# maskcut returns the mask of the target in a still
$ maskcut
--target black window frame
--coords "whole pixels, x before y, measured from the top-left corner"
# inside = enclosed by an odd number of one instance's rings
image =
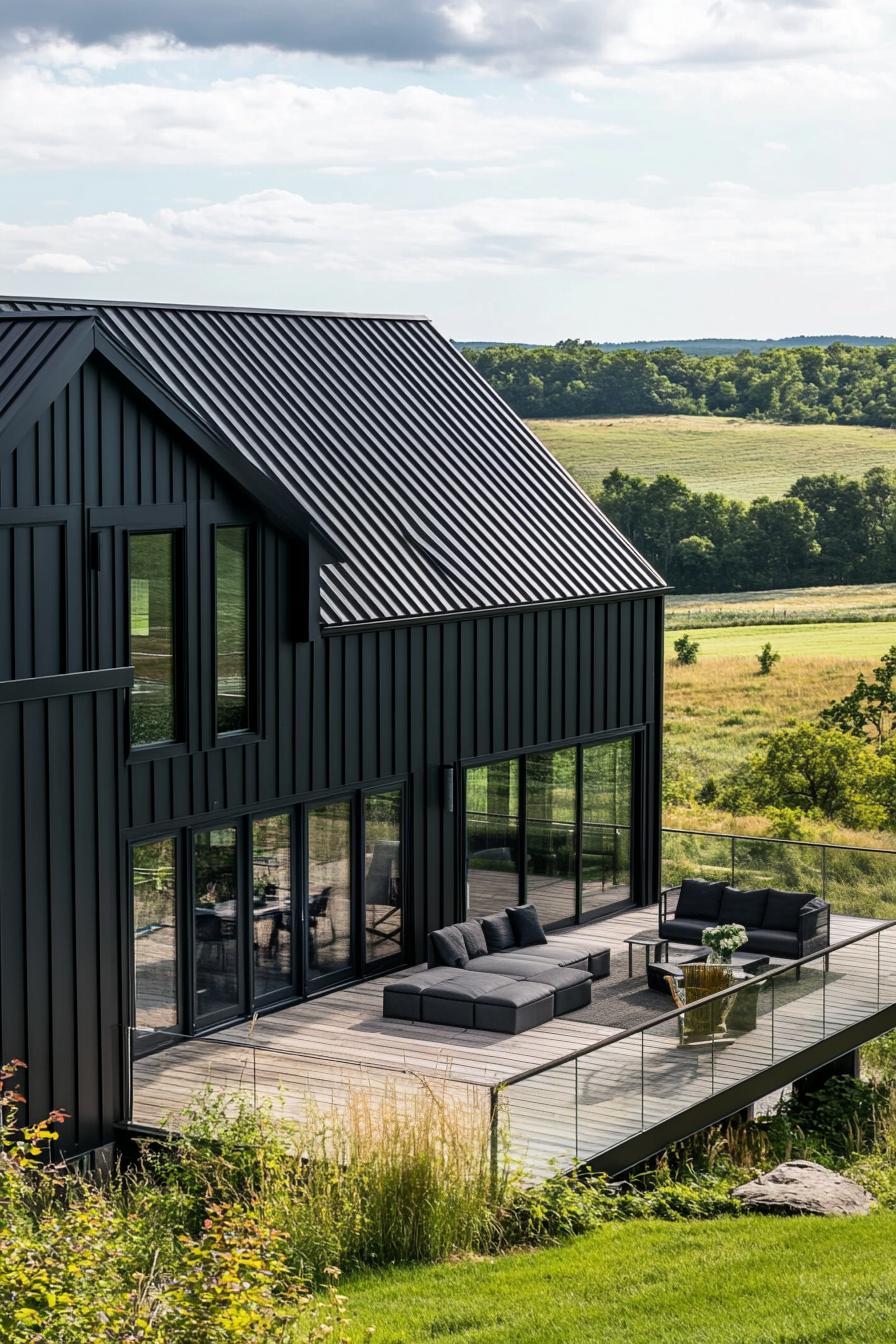
[[[261,701],[263,645],[261,628],[262,608],[262,528],[258,520],[242,509],[219,502],[204,502],[200,507],[200,523],[203,539],[200,583],[202,593],[208,597],[203,619],[203,643],[208,652],[206,664],[211,681],[204,701],[207,705],[202,739],[211,749],[261,740],[264,732]],[[217,576],[216,545],[218,528],[245,527],[247,570],[246,655],[247,727],[223,732],[218,731]]]
[[[186,604],[186,523],[182,522],[176,526],[156,525],[147,527],[135,526],[123,528],[124,564],[124,595],[125,599],[124,636],[128,665],[131,660],[131,538],[139,536],[171,535],[172,541],[172,586],[173,674],[172,678],[174,733],[171,738],[154,742],[138,743],[133,741],[133,691],[128,695],[127,744],[128,756],[137,759],[146,759],[147,755],[181,754],[186,749],[189,730],[188,695],[188,663]]]

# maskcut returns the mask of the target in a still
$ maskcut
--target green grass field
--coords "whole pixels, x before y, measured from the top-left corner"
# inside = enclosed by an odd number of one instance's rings
[[[688,633],[700,644],[698,660],[710,658],[737,658],[752,659],[752,671],[756,669],[755,657],[764,643],[769,641],[782,658],[773,675],[780,675],[786,658],[826,658],[874,660],[896,642],[896,620],[870,622],[838,623],[775,624],[726,627],[687,626]],[[680,634],[673,630],[666,633],[667,657],[674,658],[672,644]]]
[[[832,622],[896,621],[896,584],[852,585],[713,594],[674,594],[666,599],[666,630],[687,629],[693,627]]]
[[[718,491],[732,498],[750,500],[762,494],[780,498],[800,475],[837,471],[856,477],[874,465],[896,466],[896,430],[851,426],[804,426],[711,417],[669,416],[640,416],[577,420],[533,420],[532,429],[587,489],[598,488],[603,477],[614,467],[649,479],[663,472],[681,477],[692,489]]]
[[[729,1344],[879,1344],[896,1339],[896,1214],[882,1214],[850,1219],[720,1219],[708,1223],[613,1223],[552,1249],[469,1262],[384,1272],[344,1283],[359,1341],[362,1327],[373,1323],[379,1344],[420,1344],[429,1340],[451,1340],[453,1344]]]

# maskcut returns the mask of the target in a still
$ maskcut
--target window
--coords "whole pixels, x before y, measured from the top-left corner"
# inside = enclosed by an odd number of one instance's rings
[[[135,1026],[142,1029],[161,1030],[175,1028],[179,1022],[176,891],[176,843],[173,836],[134,845],[131,852],[131,876],[133,923],[133,949],[135,996]]]
[[[577,842],[576,814],[577,796],[576,783],[577,749],[570,749],[534,754],[526,758],[526,795],[527,847],[529,855],[529,869],[527,879],[527,901],[537,904],[543,923],[553,923],[576,916]]]
[[[366,960],[368,964],[400,953],[402,949],[402,797],[400,789],[366,794],[364,798],[364,838],[365,860],[364,893]]]
[[[466,809],[468,860],[468,906],[470,916],[482,916],[501,911],[509,904],[516,904],[519,900],[520,821],[519,814],[519,761],[505,760],[469,769],[466,774]]]
[[[252,898],[254,993],[256,999],[289,988],[293,982],[292,957],[292,867],[291,814],[284,813],[273,816],[254,819],[252,823]]]
[[[234,825],[195,833],[193,855],[194,879],[194,977],[195,1013],[197,1020],[232,1015],[240,1010],[242,1000],[238,933],[240,924],[239,907],[238,831]]]
[[[351,860],[352,808],[350,800],[346,799],[310,808],[308,812],[307,895],[307,927],[309,980],[352,968],[352,864]]]
[[[131,696],[131,744],[138,747],[175,741],[178,735],[178,712],[176,676],[175,573],[175,532],[164,531],[151,533],[131,533],[129,539],[129,633],[130,661],[134,668],[134,681]]]
[[[608,898],[623,899],[630,894],[630,841],[632,798],[632,738],[625,738],[584,747],[583,755],[582,899],[583,913],[599,908],[607,903]]]
[[[223,734],[250,730],[249,645],[249,529],[244,526],[223,526],[215,528],[215,601],[216,733]]]

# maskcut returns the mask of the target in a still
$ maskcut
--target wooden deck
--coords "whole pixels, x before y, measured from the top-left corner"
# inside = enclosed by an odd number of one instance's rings
[[[202,1087],[269,1100],[298,1120],[315,1108],[343,1107],[351,1094],[412,1096],[423,1086],[437,1086],[447,1096],[475,1106],[488,1107],[489,1090],[528,1069],[550,1063],[619,1034],[615,1027],[563,1018],[516,1036],[382,1019],[381,1002],[386,976],[305,1002],[137,1060],[133,1068],[133,1122],[144,1127],[175,1123],[181,1109]],[[878,938],[831,953],[831,975],[810,981],[808,971],[792,998],[780,987],[774,1013],[765,1008],[753,1028],[721,1047],[682,1050],[674,1020],[610,1044],[578,1061],[508,1088],[502,1094],[512,1151],[537,1175],[553,1161],[571,1156],[591,1156],[800,1048],[876,1010],[878,1002]],[[610,945],[614,961],[628,962],[625,936],[656,924],[656,909],[635,909],[558,935],[573,946]],[[835,916],[832,929],[833,943],[876,928],[875,921]],[[896,1000],[896,930],[888,930],[883,992]]]

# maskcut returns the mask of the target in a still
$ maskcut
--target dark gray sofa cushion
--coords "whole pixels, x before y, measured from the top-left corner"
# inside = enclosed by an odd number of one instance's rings
[[[540,960],[528,957],[525,949],[514,949],[503,953],[489,953],[469,964],[467,969],[471,973],[481,973],[498,974],[520,979],[534,977],[540,969],[549,970],[551,966]]]
[[[476,1001],[483,996],[521,983],[506,976],[467,972],[462,972],[437,984],[428,987],[421,993],[421,1020],[433,1024],[472,1028],[474,1024],[473,1008]]]
[[[769,929],[784,930],[796,933],[799,927],[799,919],[801,908],[814,899],[810,893],[791,892],[770,888],[764,918],[756,924],[761,923],[762,927]]]
[[[719,922],[719,912],[722,896],[727,884],[723,881],[712,882],[701,879],[685,879],[681,885],[675,913],[676,918],[706,920]]]
[[[432,946],[438,959],[438,964],[445,966],[461,968],[466,967],[469,957],[463,936],[457,924],[438,930],[433,931],[430,935]]]
[[[481,923],[486,942],[488,953],[499,952],[516,946],[513,930],[509,919],[506,913],[484,916]]]
[[[737,923],[747,927],[759,927],[763,925],[766,911],[768,894],[767,889],[749,890],[745,891],[726,885],[722,896],[717,924]]]
[[[462,922],[454,926],[461,933],[469,960],[474,960],[486,954],[487,946],[482,927],[478,920],[473,919]]]
[[[537,982],[513,981],[510,985],[480,996],[473,1005],[474,1025],[477,1029],[513,1034],[528,1030],[551,1020],[555,1010],[555,994],[548,986]]]
[[[788,959],[797,959],[801,953],[798,933],[764,928],[747,928],[748,943],[739,950],[761,953],[771,956],[778,956]]]
[[[385,986],[383,993],[383,1016],[414,1021],[421,1020],[421,994],[426,988],[459,974],[456,968],[442,966],[405,976]]]
[[[531,960],[537,960],[547,965],[588,969],[588,953],[579,949],[564,946],[556,941],[548,941],[545,945],[530,946],[520,950],[520,954]]]
[[[546,985],[554,991],[554,1016],[559,1016],[587,1006],[592,1000],[592,978],[589,972],[570,968],[542,966],[536,975],[530,978],[526,983],[537,983]]]
[[[705,929],[716,926],[718,921],[673,918],[662,923],[659,928],[659,936],[672,942],[679,941],[683,943],[700,943],[702,939],[702,934]]]
[[[535,907],[530,905],[507,907],[505,911],[510,921],[516,944],[520,948],[547,944],[547,940]]]

